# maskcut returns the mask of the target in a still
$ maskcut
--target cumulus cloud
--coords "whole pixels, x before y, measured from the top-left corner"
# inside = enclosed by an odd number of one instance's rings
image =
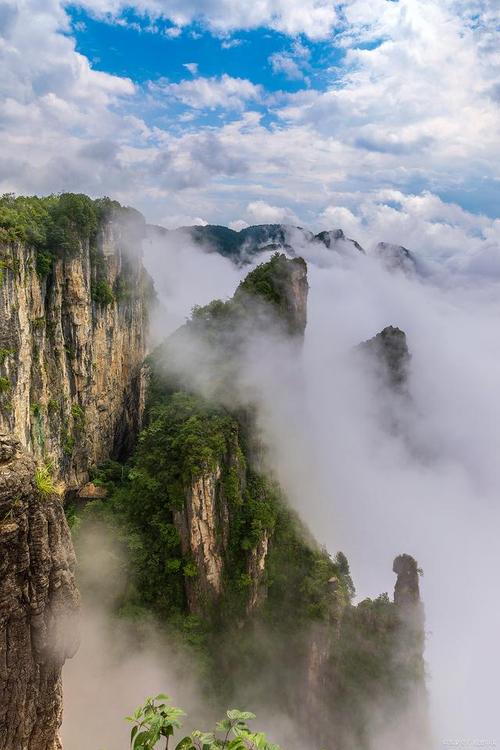
[[[405,245],[413,250],[452,284],[456,281],[457,275],[499,276],[498,250],[500,243],[500,220],[468,212],[459,206],[442,200],[428,191],[418,195],[404,194],[398,191],[388,190],[376,193],[369,199],[356,195],[342,198],[349,201],[350,207],[335,205],[327,207],[321,215],[321,221],[324,227],[340,226],[349,234],[357,238],[364,246],[369,247],[379,240]]]
[[[273,53],[269,58],[269,62],[274,73],[281,73],[291,80],[304,78],[304,67],[308,67],[308,60],[311,54],[309,48],[305,46],[296,40],[291,50],[286,50]]]
[[[298,79],[302,79],[304,75],[300,67],[293,57],[289,53],[283,52],[276,52],[271,55],[269,59],[272,69],[274,73],[281,73],[291,80]]]
[[[158,82],[151,85],[151,90],[157,95],[166,95],[176,99],[187,106],[199,109],[213,109],[217,108],[243,110],[248,101],[258,102],[262,96],[261,87],[246,79],[235,78],[223,73],[222,76],[209,78],[199,77],[192,80],[184,80],[179,83]],[[185,64],[194,76],[197,72],[197,64]]]
[[[431,0],[402,0],[397,3],[355,1],[345,6],[346,29],[341,40],[346,49],[346,57],[335,86],[309,96],[295,95],[281,114],[288,122],[309,123],[325,136],[335,132],[336,137],[358,148],[377,167],[379,181],[384,179],[384,171],[392,170],[394,177],[403,166],[410,178],[426,170],[427,178],[437,175],[448,180],[451,172],[459,179],[489,174],[498,177],[498,163],[487,163],[500,147],[499,130],[494,124],[498,119],[498,106],[490,96],[493,83],[499,81],[500,71],[498,56],[489,45],[492,29],[469,25],[458,12],[456,3]],[[373,48],[355,46],[362,42],[374,44]]]
[[[292,223],[297,222],[297,218],[293,212],[288,208],[271,205],[262,200],[258,200],[249,203],[246,210],[249,218],[255,223]]]
[[[174,224],[177,217],[201,217],[213,223],[228,223],[237,216],[251,222],[271,215],[315,229],[339,225],[363,242],[367,224],[373,226],[375,238],[418,246],[424,236],[429,248],[456,246],[465,235],[468,247],[497,242],[496,228],[484,217],[470,215],[471,228],[427,220],[424,234],[407,218],[408,209],[414,217],[417,197],[450,193],[467,198],[481,195],[478,202],[494,212],[499,160],[498,102],[494,95],[499,79],[494,6],[489,0],[464,2],[355,0],[343,4],[339,19],[341,32],[332,38],[332,45],[341,45],[346,57],[331,74],[331,84],[322,91],[308,89],[296,94],[270,96],[251,80],[224,75],[207,78],[198,76],[176,83],[158,80],[145,89],[129,79],[95,70],[87,58],[77,52],[67,16],[60,1],[23,0],[5,4],[0,20],[6,42],[0,50],[3,73],[0,87],[4,102],[0,115],[0,189],[22,192],[85,191],[94,195],[109,194],[144,211],[150,220]],[[296,42],[282,51],[300,66],[307,62],[307,47]],[[205,112],[227,112],[232,116],[201,126],[198,118]],[[120,14],[122,5],[95,2],[93,11]],[[381,189],[409,196],[406,203],[379,198]],[[197,9],[216,18],[221,7],[215,1]],[[277,19],[280,9],[292,19],[293,4],[273,5]],[[475,270],[489,266],[489,249]],[[226,15],[242,11],[243,5],[232,3]],[[276,209],[259,213],[259,201]],[[150,13],[164,13],[160,1]],[[246,14],[262,12],[245,4]]]
[[[184,26],[201,19],[212,31],[225,32],[237,29],[250,29],[265,26],[292,36],[302,33],[314,39],[325,38],[330,34],[338,20],[338,15],[335,6],[340,4],[327,0],[262,0],[258,3],[249,3],[243,0],[135,0],[134,7],[141,13],[155,18],[162,17],[168,19],[178,26]],[[131,5],[124,0],[81,0],[78,4],[99,15],[109,14],[118,18],[122,11]]]

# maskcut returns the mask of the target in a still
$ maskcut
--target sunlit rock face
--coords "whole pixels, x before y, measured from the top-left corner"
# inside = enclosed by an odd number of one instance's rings
[[[62,717],[61,671],[65,660],[73,656],[78,646],[78,620],[79,598],[74,579],[75,557],[70,534],[59,497],[55,493],[41,494],[35,481],[35,462],[15,438],[0,434],[0,750],[54,750],[60,747],[58,732]]]
[[[4,243],[0,248],[3,270],[3,282],[0,287],[0,374],[5,387],[0,397],[0,429],[14,434],[36,458],[50,460],[54,472],[69,488],[78,487],[88,479],[88,466],[130,450],[140,426],[144,400],[145,376],[142,365],[146,350],[148,308],[151,284],[141,264],[141,236],[110,220],[100,228],[95,248],[86,241],[80,242],[77,252],[56,259],[48,275],[43,279],[36,272],[36,251],[25,243]]]

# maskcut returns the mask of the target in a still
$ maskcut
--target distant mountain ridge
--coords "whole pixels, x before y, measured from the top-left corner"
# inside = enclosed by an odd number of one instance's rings
[[[294,256],[304,244],[316,244],[335,251],[342,255],[348,255],[352,253],[367,255],[365,249],[354,239],[347,237],[342,229],[326,230],[316,234],[301,227],[283,224],[265,224],[250,226],[240,230],[235,230],[224,226],[207,224],[203,225],[186,226],[171,230],[155,225],[147,225],[147,235],[150,240],[170,236],[188,237],[194,243],[230,259],[239,265],[251,262],[259,253],[277,250],[285,251]],[[379,258],[388,270],[398,270],[411,275],[418,270],[418,264],[413,253],[401,245],[379,242],[374,249],[373,255]]]

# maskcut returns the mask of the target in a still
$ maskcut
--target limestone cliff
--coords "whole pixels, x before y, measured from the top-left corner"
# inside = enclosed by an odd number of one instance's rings
[[[36,458],[51,463],[54,473],[69,488],[80,485],[87,480],[89,466],[129,450],[140,427],[145,385],[142,365],[146,350],[147,310],[151,284],[141,264],[141,225],[139,220],[126,222],[116,212],[98,223],[93,236],[77,235],[72,250],[55,253],[48,272],[40,274],[40,250],[33,243],[8,239],[0,243],[2,278],[0,289],[0,429],[15,434]]]
[[[206,473],[194,480],[192,484],[187,490],[186,502],[182,510],[175,511],[173,515],[174,524],[179,534],[182,554],[193,559],[197,575],[192,579],[186,578],[186,591],[189,610],[194,613],[200,612],[209,600],[218,597],[222,590],[223,554],[221,528],[224,528],[225,512],[226,508],[221,505],[221,496],[219,483],[221,472],[218,465],[214,471]]]
[[[74,579],[75,557],[60,498],[55,494],[37,489],[35,462],[14,438],[0,434],[0,750],[55,750],[59,748],[58,731],[62,716],[61,670],[65,660],[73,655],[78,644],[76,619],[79,601]]]

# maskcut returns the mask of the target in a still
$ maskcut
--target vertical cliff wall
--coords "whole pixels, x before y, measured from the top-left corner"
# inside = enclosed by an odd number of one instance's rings
[[[144,376],[142,365],[146,350],[147,310],[152,288],[141,262],[141,221],[137,218],[129,222],[116,210],[100,220],[92,234],[75,232],[72,247],[49,256],[41,255],[39,247],[26,241],[0,241],[1,282],[0,287],[0,430],[13,433],[36,458],[51,463],[54,473],[68,487],[75,487],[86,481],[89,467],[112,455],[117,456],[131,448],[140,426],[144,396]],[[41,268],[40,257],[50,259],[50,268]]]
[[[78,645],[77,618],[79,599],[74,579],[75,557],[60,498],[50,491],[41,491],[37,486],[35,461],[12,436],[0,435],[0,750],[55,750],[60,747],[58,732],[62,716],[61,670],[65,659],[73,655]]]
[[[77,616],[79,601],[74,579],[75,555],[61,500],[62,493],[86,483],[90,468],[108,458],[129,454],[140,429],[144,404],[145,378],[144,363],[149,309],[153,295],[151,282],[142,266],[140,251],[145,222],[139,214],[106,199],[94,201],[83,195],[66,194],[44,198],[0,198],[0,750],[57,750],[60,746],[58,731],[62,716],[61,669],[77,648]]]

